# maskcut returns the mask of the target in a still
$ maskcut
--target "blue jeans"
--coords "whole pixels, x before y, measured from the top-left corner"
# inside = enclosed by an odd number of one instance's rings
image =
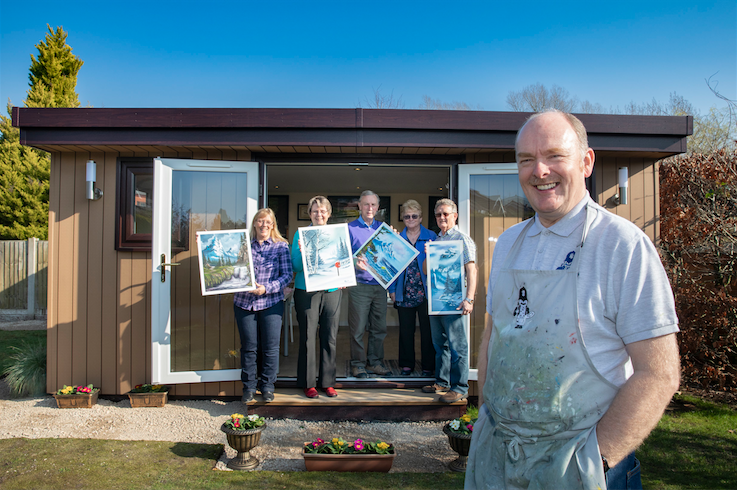
[[[435,351],[436,384],[443,386],[449,386],[451,390],[461,394],[467,394],[469,389],[468,380],[469,371],[468,348],[468,342],[463,324],[462,315],[431,315],[430,320],[432,340]]]
[[[241,366],[241,377],[244,392],[249,391],[254,392],[258,389],[261,393],[268,392],[274,392],[274,386],[276,381],[279,362],[279,351],[284,302],[280,301],[265,310],[254,311],[246,310],[234,305],[235,318],[241,342],[240,358]]]
[[[624,460],[608,470],[605,475],[608,490],[641,490],[642,488],[640,469],[640,462],[635,457],[635,453],[631,452]]]

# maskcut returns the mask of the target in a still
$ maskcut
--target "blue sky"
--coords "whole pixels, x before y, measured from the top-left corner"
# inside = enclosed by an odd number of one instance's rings
[[[672,91],[686,98],[703,113],[712,105],[725,106],[708,89],[704,80],[713,75],[722,94],[737,100],[737,3],[733,0],[706,2],[681,1],[559,2],[422,2],[212,1],[51,2],[40,0],[25,5],[16,0],[0,0],[0,99],[20,106],[27,95],[30,58],[47,32],[46,23],[69,32],[68,43],[84,62],[76,87],[82,104],[97,107],[268,107],[351,108],[364,105],[375,89],[402,99],[405,108],[418,108],[424,94],[444,102],[461,101],[487,110],[508,110],[505,100],[508,93],[534,83],[561,86],[580,99],[620,108],[629,102],[666,101]]]

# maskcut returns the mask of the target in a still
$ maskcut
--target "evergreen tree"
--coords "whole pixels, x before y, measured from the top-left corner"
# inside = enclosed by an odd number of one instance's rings
[[[0,239],[23,239],[34,237],[46,240],[48,236],[48,214],[50,158],[46,152],[23,146],[19,143],[19,129],[12,126],[11,117],[0,116]],[[31,54],[30,87],[25,103],[25,107],[77,107],[81,104],[75,91],[78,72],[84,62],[72,54],[72,49],[66,43],[67,34],[59,26],[55,31],[48,26],[49,34],[36,46],[39,52],[38,59]],[[12,115],[12,106],[9,101],[7,108],[8,116]]]

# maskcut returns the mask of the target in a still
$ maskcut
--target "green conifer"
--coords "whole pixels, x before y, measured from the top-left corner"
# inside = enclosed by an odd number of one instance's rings
[[[24,239],[35,237],[46,240],[48,236],[48,214],[50,159],[48,153],[20,145],[19,140],[19,129],[12,126],[11,117],[0,116],[0,239]],[[37,46],[38,58],[31,55],[30,88],[24,103],[26,107],[76,107],[80,105],[76,91],[77,75],[84,62],[72,54],[72,48],[66,44],[67,33],[60,26],[55,30],[47,25],[49,32]],[[8,116],[12,115],[12,105],[9,101],[7,107]]]

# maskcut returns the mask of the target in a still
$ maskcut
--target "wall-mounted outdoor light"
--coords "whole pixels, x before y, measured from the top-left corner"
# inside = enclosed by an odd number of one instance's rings
[[[86,167],[86,198],[89,200],[97,200],[101,198],[103,194],[102,190],[95,187],[96,177],[96,163],[92,160],[88,160]]]
[[[614,196],[614,202],[617,206],[621,204],[626,205],[628,201],[627,202],[628,179],[628,167],[620,167],[618,171],[618,194]]]

